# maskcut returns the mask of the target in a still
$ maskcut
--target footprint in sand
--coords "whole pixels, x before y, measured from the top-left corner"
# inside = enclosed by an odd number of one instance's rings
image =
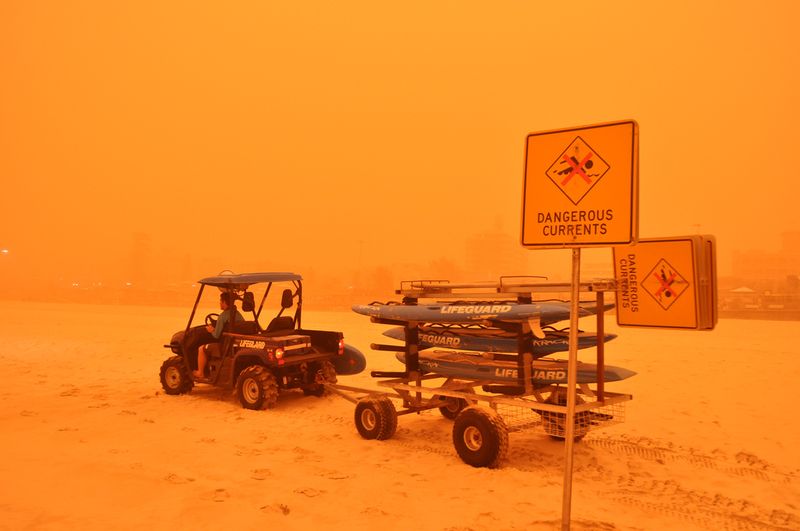
[[[302,461],[309,462],[318,462],[323,459],[314,451],[309,449],[299,447],[295,447],[292,451],[296,454],[295,459],[296,462]]]
[[[295,489],[294,492],[298,494],[302,494],[308,497],[317,497],[326,492],[310,487],[305,488]]]
[[[227,501],[231,497],[228,491],[224,488],[218,488],[214,490],[204,493],[201,498],[208,501],[217,502],[223,502]]]
[[[290,513],[290,509],[288,505],[275,503],[277,504],[266,505],[261,507],[260,506],[260,510],[265,513],[280,513],[284,515],[288,515]]]
[[[349,479],[350,475],[342,473],[336,472],[331,472],[323,475],[325,478],[333,480],[342,480]]]
[[[235,450],[235,455],[240,456],[250,457],[259,456],[262,454],[262,451],[256,448],[237,447],[236,452]]]
[[[251,474],[251,478],[257,480],[264,480],[272,475],[271,470],[264,468],[259,469],[254,469]]]
[[[189,478],[183,477],[173,473],[169,473],[164,479],[168,482],[174,484],[183,484],[195,481],[193,478]]]
[[[59,392],[59,396],[63,397],[67,397],[76,396],[80,393],[80,389],[78,388],[73,387],[73,388],[67,390],[60,393]]]
[[[30,417],[35,416],[38,414],[36,412],[28,410],[22,410],[20,413],[21,416],[25,416]]]
[[[222,488],[219,488],[213,491],[211,499],[215,502],[224,502],[230,498],[230,495],[226,489]]]

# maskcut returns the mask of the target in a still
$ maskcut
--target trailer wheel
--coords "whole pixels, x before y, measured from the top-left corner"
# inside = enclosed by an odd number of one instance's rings
[[[465,399],[461,398],[440,396],[441,395],[437,395],[433,398],[444,401],[445,405],[439,407],[438,409],[442,415],[444,417],[450,420],[454,420],[462,410],[466,408],[469,405]]]
[[[371,439],[384,440],[389,438],[395,433],[397,425],[397,415],[395,407],[391,400],[388,397],[382,396],[380,397],[370,397],[362,398],[356,405],[354,419],[356,427],[360,435],[366,439]]]
[[[537,411],[542,419],[542,425],[544,430],[552,439],[559,440],[565,440],[567,424],[566,421],[566,414],[546,411]],[[588,432],[590,427],[589,411],[575,412],[574,423],[574,442],[580,441]],[[566,389],[558,388],[544,401],[545,403],[563,406],[567,406],[567,393]],[[580,396],[576,395],[576,406],[585,402]]]
[[[176,395],[188,393],[192,390],[194,383],[190,376],[183,359],[181,356],[172,356],[163,362],[160,371],[160,380],[163,388],[168,395]]]
[[[476,406],[469,406],[460,412],[455,420],[453,430],[453,443],[458,454],[465,463],[475,467],[483,467],[496,468],[507,453],[508,447],[508,431],[501,417],[494,411]]]
[[[246,368],[242,371],[237,379],[236,386],[237,396],[241,404],[244,408],[256,410],[273,408],[277,404],[278,391],[278,386],[275,377],[263,367],[259,365],[253,365]]]
[[[386,420],[387,421],[384,430],[382,439],[389,439],[395,434],[398,423],[398,417],[396,409],[393,402],[389,398],[384,396],[379,398],[379,405],[383,408]]]

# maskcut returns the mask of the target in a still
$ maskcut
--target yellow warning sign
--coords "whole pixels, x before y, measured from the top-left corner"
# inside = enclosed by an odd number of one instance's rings
[[[638,230],[638,125],[634,120],[529,134],[526,141],[525,174],[523,190],[522,245],[529,248],[550,248],[629,244],[636,241]]]
[[[613,254],[617,295],[616,308],[618,325],[623,326],[634,326],[664,328],[711,329],[716,325],[716,293],[715,246],[713,236],[690,236],[641,240],[635,245],[614,247]]]

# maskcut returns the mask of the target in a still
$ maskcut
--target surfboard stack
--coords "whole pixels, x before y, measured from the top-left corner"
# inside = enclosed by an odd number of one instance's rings
[[[397,293],[403,295],[403,302],[354,305],[352,311],[371,317],[373,322],[395,326],[383,332],[383,336],[405,342],[405,346],[387,345],[373,345],[373,349],[395,351],[397,359],[406,364],[406,373],[415,370],[447,376],[491,381],[503,384],[525,385],[523,374],[529,373],[533,386],[567,383],[567,360],[544,357],[569,350],[569,332],[552,326],[570,318],[571,304],[566,301],[533,301],[530,297],[530,284],[503,284],[502,279],[499,284],[487,283],[451,284],[445,281],[411,281],[403,283]],[[590,348],[617,338],[615,334],[578,333],[578,349]],[[595,383],[598,378],[597,364],[578,362],[578,383]],[[623,380],[634,375],[632,370],[604,365],[603,380],[609,382]],[[580,317],[596,315],[599,309],[596,301],[579,304]],[[529,370],[522,360],[526,353],[532,361]],[[603,304],[601,311],[612,309],[614,304]],[[420,304],[420,299],[444,299]],[[380,372],[375,375],[398,375]]]

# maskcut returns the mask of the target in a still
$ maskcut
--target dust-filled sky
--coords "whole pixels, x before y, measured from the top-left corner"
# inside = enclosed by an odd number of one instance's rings
[[[10,0],[0,3],[0,241],[3,282],[73,278],[119,282],[148,267],[161,280],[195,279],[222,270],[329,270],[337,273],[383,266],[413,272],[415,264],[464,262],[466,242],[504,234],[515,243],[519,240],[525,137],[532,132],[627,119],[638,121],[640,137],[640,237],[671,236],[700,232],[716,235],[722,274],[736,249],[779,250],[781,232],[800,229],[796,208],[799,172],[792,159],[797,151],[800,83],[799,3],[791,0],[687,2],[377,1],[306,2],[46,1]],[[524,251],[533,275],[553,260],[569,264],[567,251]]]

